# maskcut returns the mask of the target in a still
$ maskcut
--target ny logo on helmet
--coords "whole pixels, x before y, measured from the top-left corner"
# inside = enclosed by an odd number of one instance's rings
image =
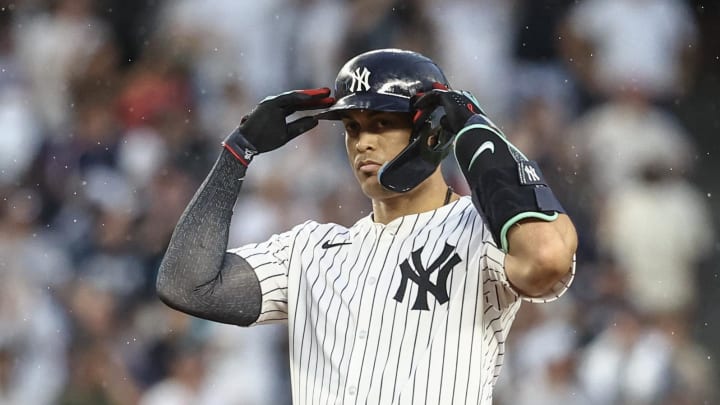
[[[369,77],[371,73],[366,67],[358,68],[350,72],[352,82],[349,88],[349,92],[366,91],[370,90]]]

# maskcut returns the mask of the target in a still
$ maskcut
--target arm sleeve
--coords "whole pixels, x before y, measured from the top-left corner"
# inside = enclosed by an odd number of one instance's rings
[[[197,317],[220,322],[245,326],[255,322],[259,315],[261,304],[261,294],[259,281],[251,265],[240,256],[226,253],[232,211],[241,187],[246,168],[237,161],[227,150],[223,150],[208,176],[194,196],[179,220],[159,269],[156,285],[160,299],[170,307]]]

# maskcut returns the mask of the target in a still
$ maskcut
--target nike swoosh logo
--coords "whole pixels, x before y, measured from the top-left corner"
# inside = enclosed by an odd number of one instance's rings
[[[493,142],[491,141],[485,141],[480,147],[474,154],[468,166],[468,169],[472,167],[475,161],[484,151],[489,150],[491,154],[494,154],[495,147]]]
[[[338,242],[332,243],[328,241],[326,241],[322,244],[321,248],[324,249],[326,249],[339,246],[342,245],[347,245],[353,243],[351,242]]]
[[[481,145],[476,154],[478,155],[482,154],[485,150],[490,150],[491,154],[494,154],[494,148],[495,150],[494,143],[491,141],[486,141]]]

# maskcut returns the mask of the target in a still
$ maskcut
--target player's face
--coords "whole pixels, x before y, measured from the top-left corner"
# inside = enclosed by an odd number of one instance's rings
[[[377,173],[381,166],[395,157],[408,145],[410,137],[412,124],[412,116],[408,113],[398,113],[361,110],[349,110],[342,120],[345,127],[346,148],[350,164],[363,191],[367,196],[373,199],[381,199],[395,194],[383,188],[378,181]]]

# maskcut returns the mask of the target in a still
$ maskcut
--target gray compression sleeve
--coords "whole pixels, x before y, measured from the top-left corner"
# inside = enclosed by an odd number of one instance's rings
[[[250,265],[240,256],[226,253],[232,210],[240,190],[246,169],[224,148],[210,173],[192,199],[179,220],[159,269],[156,285],[159,298],[170,307],[194,316],[219,322],[246,326],[256,321],[260,313],[262,296],[258,279]]]

